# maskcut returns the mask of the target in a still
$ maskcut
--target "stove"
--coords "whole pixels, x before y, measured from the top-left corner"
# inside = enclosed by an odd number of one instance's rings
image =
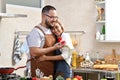
[[[21,76],[16,74],[17,73],[13,73],[11,74],[0,74],[0,80],[20,80]]]

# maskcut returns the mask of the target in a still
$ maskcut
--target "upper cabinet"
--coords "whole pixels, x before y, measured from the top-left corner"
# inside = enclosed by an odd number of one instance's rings
[[[18,5],[31,7],[42,8],[44,5],[44,1],[46,0],[6,0],[6,3],[9,4]]]
[[[110,40],[118,42],[120,42],[120,0],[106,0],[106,32],[107,36],[106,34],[106,40]]]
[[[9,18],[22,17],[27,17],[27,15],[25,14],[18,14],[6,13],[6,1],[4,0],[0,0],[0,18]]]
[[[120,20],[120,8],[119,10],[120,4],[119,5],[120,1],[120,0],[95,0],[96,4],[97,15],[96,20],[96,40],[99,42],[120,42],[120,33],[119,29],[120,25],[119,18]]]

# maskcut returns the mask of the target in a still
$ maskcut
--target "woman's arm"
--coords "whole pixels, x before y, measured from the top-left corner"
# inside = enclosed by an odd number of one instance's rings
[[[64,60],[64,58],[60,55],[52,56],[48,56],[44,55],[40,57],[39,56],[39,61],[52,60],[50,61],[60,60]]]
[[[59,43],[56,43],[54,46],[46,48],[33,47],[29,47],[30,51],[30,54],[33,56],[41,56],[55,50],[58,49],[63,48],[61,47],[65,46]]]
[[[64,60],[68,58],[70,58],[70,56],[71,56],[69,52],[69,48],[67,47],[63,47],[61,50],[62,54],[53,56],[48,56],[44,55],[39,57],[39,61],[52,60],[50,61],[60,60]]]

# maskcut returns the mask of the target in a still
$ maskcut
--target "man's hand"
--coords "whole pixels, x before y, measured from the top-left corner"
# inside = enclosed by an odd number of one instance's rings
[[[46,59],[46,55],[44,55],[40,56],[37,60],[37,62],[45,61]]]

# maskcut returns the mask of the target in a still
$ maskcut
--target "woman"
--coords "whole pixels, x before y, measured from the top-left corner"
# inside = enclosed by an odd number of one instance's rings
[[[64,30],[60,22],[55,22],[53,27],[51,27],[51,30],[52,32],[56,37],[59,43],[60,41],[61,44],[65,44],[65,46],[59,50],[56,50],[56,56],[45,56],[45,55],[41,57],[40,56],[40,61],[48,60],[52,60],[55,61],[55,78],[59,75],[61,75],[63,77],[65,78],[63,79],[70,78],[72,73],[71,72],[71,67],[70,62],[71,64],[71,58],[72,56],[70,52],[73,48],[74,50],[70,36],[68,33],[63,33]]]

